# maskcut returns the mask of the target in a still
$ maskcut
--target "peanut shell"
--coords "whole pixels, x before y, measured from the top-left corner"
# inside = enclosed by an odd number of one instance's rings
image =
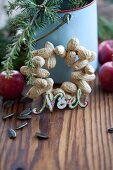
[[[84,69],[85,73],[88,74],[94,74],[94,70],[93,66],[92,66],[88,64]]]
[[[95,60],[96,58],[96,53],[93,51],[91,51],[91,55],[89,56],[87,57],[89,58],[87,58],[89,62],[91,62]]]
[[[44,57],[43,59],[41,56],[35,56],[35,58],[34,56],[32,60],[34,64],[36,67],[43,67],[45,63]]]
[[[55,88],[57,89],[53,89],[53,95],[55,96],[59,93],[63,93],[64,97],[65,95],[64,89],[63,91],[61,88]]]
[[[37,71],[37,77],[40,78],[45,78],[49,77],[50,73],[45,69],[41,68],[38,68]]]
[[[46,91],[47,89],[47,91],[52,89],[54,84],[54,82],[52,78],[46,78],[47,84]]]
[[[75,51],[76,49],[77,47],[78,49],[79,44],[79,40],[77,38],[73,38],[68,42],[67,49],[70,51]]]
[[[43,48],[32,52],[33,56],[40,56],[44,58],[45,59],[49,58],[50,57],[55,56],[54,51],[54,49],[50,48]]]
[[[77,71],[77,70],[81,70],[82,69],[88,64],[88,60],[81,60],[79,59],[78,61],[73,64],[73,69]]]
[[[34,99],[43,94],[45,91],[43,88],[38,88],[34,86],[28,91],[27,95],[29,98]]]
[[[49,48],[54,49],[54,45],[50,42],[48,40],[45,44],[45,48]]]
[[[53,69],[56,65],[56,57],[52,56],[54,57],[50,57],[47,59],[45,59],[45,68],[49,69]]]
[[[95,74],[91,74],[91,75],[83,73],[82,71],[75,71],[77,72],[72,72],[71,75],[71,80],[80,80],[91,81],[95,79]]]
[[[64,47],[65,46],[60,45],[56,47],[55,47],[54,51],[56,54],[57,55],[63,58],[66,56],[66,51]]]
[[[80,88],[82,92],[86,94],[90,94],[91,92],[91,88],[87,82],[83,80],[78,81],[76,80],[72,82],[74,83],[78,86],[79,90]]]
[[[23,66],[20,68],[20,72],[24,75],[26,76],[32,73],[35,75],[36,75],[36,68],[30,68],[27,66]]]
[[[71,94],[75,94],[77,90],[77,87],[74,83],[70,82],[64,82],[63,84],[62,82],[61,89],[65,91],[64,92],[70,93]]]
[[[88,50],[84,47],[80,46],[77,50],[78,57],[82,60],[87,59],[91,56],[91,51]]]
[[[34,82],[34,86],[35,86],[39,88],[46,88],[47,86],[47,81],[44,79],[40,78],[36,78]]]
[[[68,51],[66,55],[66,62],[68,66],[70,66],[74,64],[76,59],[76,53],[73,51]]]

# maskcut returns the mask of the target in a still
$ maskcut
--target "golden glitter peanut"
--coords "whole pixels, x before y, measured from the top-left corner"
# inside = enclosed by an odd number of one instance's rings
[[[55,90],[54,88],[52,92],[55,97],[58,93],[62,93],[65,97],[65,94],[64,90],[63,90],[60,88],[56,88]]]
[[[84,72],[87,74],[94,74],[94,70],[93,65],[92,67],[89,63],[84,69]]]
[[[45,92],[44,89],[40,88],[42,89],[35,87],[37,86],[33,86],[28,92],[27,95],[29,98],[34,99],[36,98]]]
[[[66,55],[66,62],[68,66],[70,66],[74,64],[76,59],[76,53],[73,51],[68,51]]]
[[[71,94],[75,94],[77,90],[77,87],[74,83],[70,82],[64,82],[63,84],[62,82],[61,89],[65,91],[64,92],[70,93]]]
[[[72,82],[74,83],[78,86],[79,90],[80,88],[82,92],[86,94],[90,94],[92,90],[88,83],[86,81],[82,80],[78,81],[76,80]]]
[[[40,78],[46,78],[50,76],[50,72],[49,74],[48,70],[41,68],[37,68],[37,77]]]
[[[49,69],[53,69],[56,65],[56,57],[52,56],[54,57],[51,57],[47,59],[45,59],[45,68]]]
[[[32,60],[34,64],[36,67],[43,67],[45,63],[44,57],[43,59],[41,56],[35,56],[35,58],[34,56]]]
[[[40,56],[44,58],[45,59],[49,58],[50,57],[55,56],[54,51],[54,49],[50,48],[43,48],[32,52],[33,56]]]
[[[77,47],[78,49],[79,44],[79,40],[77,38],[73,38],[68,42],[67,49],[70,51],[75,51],[76,49]]]
[[[63,58],[66,57],[66,51],[64,46],[62,45],[58,45],[60,46],[55,47],[54,51],[56,55],[57,55]]]
[[[40,78],[36,78],[34,82],[34,86],[35,86],[39,88],[46,88],[47,86],[47,81],[44,79]]]
[[[78,61],[73,64],[73,69],[77,71],[77,70],[81,70],[82,69],[88,64],[88,60],[81,60],[79,59]]]
[[[49,48],[54,49],[54,45],[50,42],[48,40],[45,44],[45,48]]]
[[[52,78],[46,78],[47,84],[46,90],[49,91],[47,90],[52,90],[53,88],[54,82]]]
[[[20,72],[24,75],[26,76],[32,73],[35,75],[36,75],[36,68],[30,68],[27,66],[23,66],[20,68]]]

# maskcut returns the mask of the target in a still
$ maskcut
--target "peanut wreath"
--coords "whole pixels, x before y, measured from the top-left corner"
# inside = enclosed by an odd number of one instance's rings
[[[91,93],[91,88],[89,84],[86,82],[89,82],[95,79],[94,69],[89,63],[95,60],[96,56],[96,53],[92,51],[88,50],[80,45],[79,41],[77,38],[73,38],[68,42],[67,46],[67,50],[63,45],[60,45],[56,47],[50,42],[46,42],[45,47],[41,49],[32,52],[33,56],[34,56],[32,60],[35,66],[35,67],[31,69],[26,66],[22,66],[20,70],[21,73],[26,76],[30,74],[31,73],[33,73],[34,77],[33,83],[33,87],[28,91],[27,96],[32,99],[35,99],[42,95],[44,95],[44,102],[42,108],[34,113],[38,114],[43,111],[45,107],[48,107],[52,113],[55,103],[56,99],[57,101],[57,107],[60,109],[64,109],[67,105],[70,109],[74,109],[78,104],[82,107],[86,107],[87,106],[87,102],[86,101],[83,105],[80,100],[82,95],[86,95]],[[60,88],[56,88],[56,89],[53,88],[54,82],[53,78],[49,78],[50,74],[48,70],[53,69],[56,65],[56,55],[65,59],[68,66],[73,68],[73,72],[71,73],[70,82],[63,82]],[[43,66],[47,69],[42,68]]]

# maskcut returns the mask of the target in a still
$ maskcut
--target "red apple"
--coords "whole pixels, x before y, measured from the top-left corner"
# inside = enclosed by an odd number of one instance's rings
[[[11,72],[11,76],[10,78],[6,78],[6,72],[4,71],[0,73],[0,95],[3,96],[4,99],[14,99],[21,96],[25,83],[23,75],[19,72],[14,70]]]
[[[107,90],[105,91],[113,92],[113,62],[108,62],[104,64],[100,67],[99,74],[100,83],[103,89]]]
[[[106,63],[107,62],[112,61],[113,55],[112,57],[113,53],[113,40],[105,40],[107,41],[102,41],[104,42],[100,43],[99,48],[99,63],[102,64]]]

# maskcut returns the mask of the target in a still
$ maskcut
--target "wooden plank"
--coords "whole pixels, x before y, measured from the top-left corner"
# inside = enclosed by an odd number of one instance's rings
[[[94,86],[92,93],[89,99],[89,106],[85,109],[77,108],[72,111],[67,109],[63,111],[56,110],[52,113],[47,110],[43,111],[45,112],[39,116],[33,116],[32,120],[27,127],[20,131],[17,131],[17,137],[15,140],[11,140],[8,138],[7,131],[9,127],[13,128],[19,123],[16,119],[16,116],[12,119],[5,121],[1,121],[2,113],[0,116],[0,170],[17,170],[18,168],[22,168],[25,170],[84,170],[104,170],[102,169],[109,170],[113,169],[113,138],[112,134],[107,134],[106,129],[113,126],[113,97],[112,93],[107,93],[102,90],[98,84],[98,77],[95,82],[92,86]],[[35,138],[35,132],[40,130],[44,132],[49,133],[50,138],[45,141],[41,141]],[[18,103],[14,105],[12,109],[5,110],[5,112],[15,112],[16,115],[22,111],[25,106]]]

